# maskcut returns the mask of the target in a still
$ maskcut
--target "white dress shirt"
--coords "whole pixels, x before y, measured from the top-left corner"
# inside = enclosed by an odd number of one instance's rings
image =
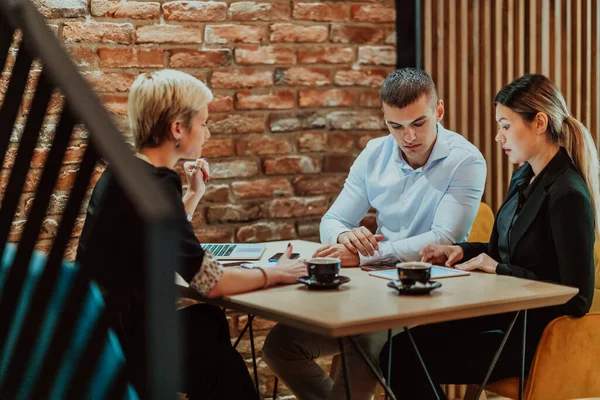
[[[400,261],[411,261],[420,259],[419,252],[421,248],[430,243],[448,244],[465,241],[477,213],[485,185],[486,175],[486,163],[480,151],[461,135],[445,129],[438,123],[438,136],[428,160],[422,167],[414,169],[404,160],[399,147],[392,135],[371,140],[357,158],[352,166],[341,193],[322,219],[320,226],[321,241],[325,244],[336,243],[340,233],[356,228],[371,207],[376,208],[377,234],[383,234],[384,238],[374,256],[360,256],[360,265],[371,264],[390,264]]]

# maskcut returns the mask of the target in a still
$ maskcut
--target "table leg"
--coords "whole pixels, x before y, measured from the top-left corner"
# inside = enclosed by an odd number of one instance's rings
[[[507,330],[504,334],[501,343],[494,356],[490,366],[487,372],[483,382],[479,387],[478,391],[475,395],[474,400],[478,400],[480,396],[488,382],[496,364],[501,354],[505,344],[518,318],[520,314],[520,311],[517,311]]]
[[[519,379],[519,400],[523,399],[524,392],[525,372],[526,345],[526,337],[527,315],[527,310],[524,310],[523,313],[522,339],[521,348],[521,371]]]
[[[251,324],[252,321],[254,317],[253,315],[248,315],[248,320],[246,324],[236,340],[236,341],[233,346],[234,350],[236,348]]]
[[[409,338],[423,369],[426,375],[431,386],[435,396],[436,396],[436,399],[440,400],[439,394],[436,387],[431,378],[424,362],[424,361],[421,356],[415,341],[414,340],[410,331],[410,328],[406,327],[404,328]]]
[[[273,391],[272,400],[276,400],[278,385],[278,381],[279,381],[277,376],[275,376],[274,385]]]
[[[388,386],[391,387],[391,380],[392,360],[392,330],[388,328],[388,344],[389,348],[388,355],[388,360],[387,383]],[[386,394],[386,400],[388,400],[388,396]]]
[[[362,348],[357,344],[354,337],[347,337],[351,343],[360,356],[370,369],[373,374],[383,388],[386,392],[386,396],[394,400],[396,400],[395,396],[389,387],[384,381],[382,376],[378,373],[377,369],[369,359]]]
[[[345,382],[345,386],[347,398],[349,400],[351,399],[351,392],[350,383],[348,375],[348,369],[345,351],[344,347],[343,338],[339,338],[338,340],[342,362],[342,367],[343,377]]]
[[[248,318],[249,330],[252,358],[253,364],[254,374],[256,389],[260,397],[259,384],[257,366],[254,341],[253,330],[252,320],[249,314]]]

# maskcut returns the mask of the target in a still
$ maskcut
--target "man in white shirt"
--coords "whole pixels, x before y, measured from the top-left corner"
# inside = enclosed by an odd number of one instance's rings
[[[382,107],[385,121],[391,135],[371,140],[355,161],[340,195],[322,219],[320,228],[323,245],[314,256],[340,258],[344,267],[372,264],[392,265],[399,261],[419,260],[421,248],[430,243],[450,244],[464,241],[475,218],[484,189],[486,176],[486,163],[479,150],[460,135],[443,128],[440,123],[444,114],[444,103],[438,98],[432,78],[425,71],[404,67],[387,76],[381,88]],[[302,399],[330,399],[345,398],[343,373],[334,381],[314,362],[315,358],[340,353],[337,339],[326,338],[279,324],[268,334],[263,351],[267,363],[296,396]],[[370,399],[374,392],[377,382],[359,355],[348,345],[347,356],[353,399]],[[376,365],[379,353],[386,341],[386,332],[379,332],[356,336]],[[375,235],[359,223],[371,207],[376,208],[378,229]]]

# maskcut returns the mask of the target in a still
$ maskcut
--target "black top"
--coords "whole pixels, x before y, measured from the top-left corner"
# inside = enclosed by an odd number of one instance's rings
[[[77,250],[77,259],[102,289],[109,313],[114,318],[112,323],[127,353],[135,346],[142,352],[142,343],[141,334],[143,327],[145,271],[146,266],[142,257],[144,250],[144,228],[135,208],[113,176],[110,165],[99,180],[94,189],[88,206],[86,219]],[[182,201],[182,186],[181,179],[175,171],[163,167],[157,168],[142,160],[139,160],[164,190],[172,204],[177,216],[181,218],[182,234],[181,253],[172,257],[181,257],[179,274],[187,281],[191,281],[202,265],[204,253],[191,225],[186,219],[186,214]]]
[[[573,164],[565,149],[562,147],[526,191],[518,217],[511,223],[514,213],[510,209],[511,200],[518,196],[519,187],[525,188],[533,175],[530,164],[525,164],[513,174],[505,203],[501,207],[494,225],[489,243],[464,243],[458,244],[464,249],[464,260],[470,259],[482,253],[486,253],[500,263],[497,268],[497,274],[556,283],[578,288],[580,292],[565,304],[531,311],[528,325],[534,328],[532,335],[538,339],[546,325],[557,316],[568,315],[579,317],[587,313],[591,306],[594,284],[594,260],[593,249],[595,238],[595,218],[589,191],[583,178]],[[501,254],[500,245],[501,241],[508,246],[508,254]]]

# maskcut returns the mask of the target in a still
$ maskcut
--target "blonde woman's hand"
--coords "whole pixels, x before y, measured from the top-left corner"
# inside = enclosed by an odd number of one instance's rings
[[[202,196],[206,190],[206,182],[210,179],[209,164],[205,159],[199,158],[195,162],[189,161],[184,163],[184,169],[188,186],[188,190],[195,194]]]
[[[296,260],[290,259],[293,249],[292,245],[290,243],[276,264],[276,268],[266,270],[271,271],[277,271],[278,275],[279,275],[276,283],[285,284],[289,284],[296,283],[297,279],[307,275],[307,266],[304,260],[294,259]]]
[[[447,267],[452,267],[457,262],[461,260],[465,256],[461,246],[451,245],[428,244],[422,248],[419,253],[422,257],[421,261],[431,263],[435,265],[444,265]]]

